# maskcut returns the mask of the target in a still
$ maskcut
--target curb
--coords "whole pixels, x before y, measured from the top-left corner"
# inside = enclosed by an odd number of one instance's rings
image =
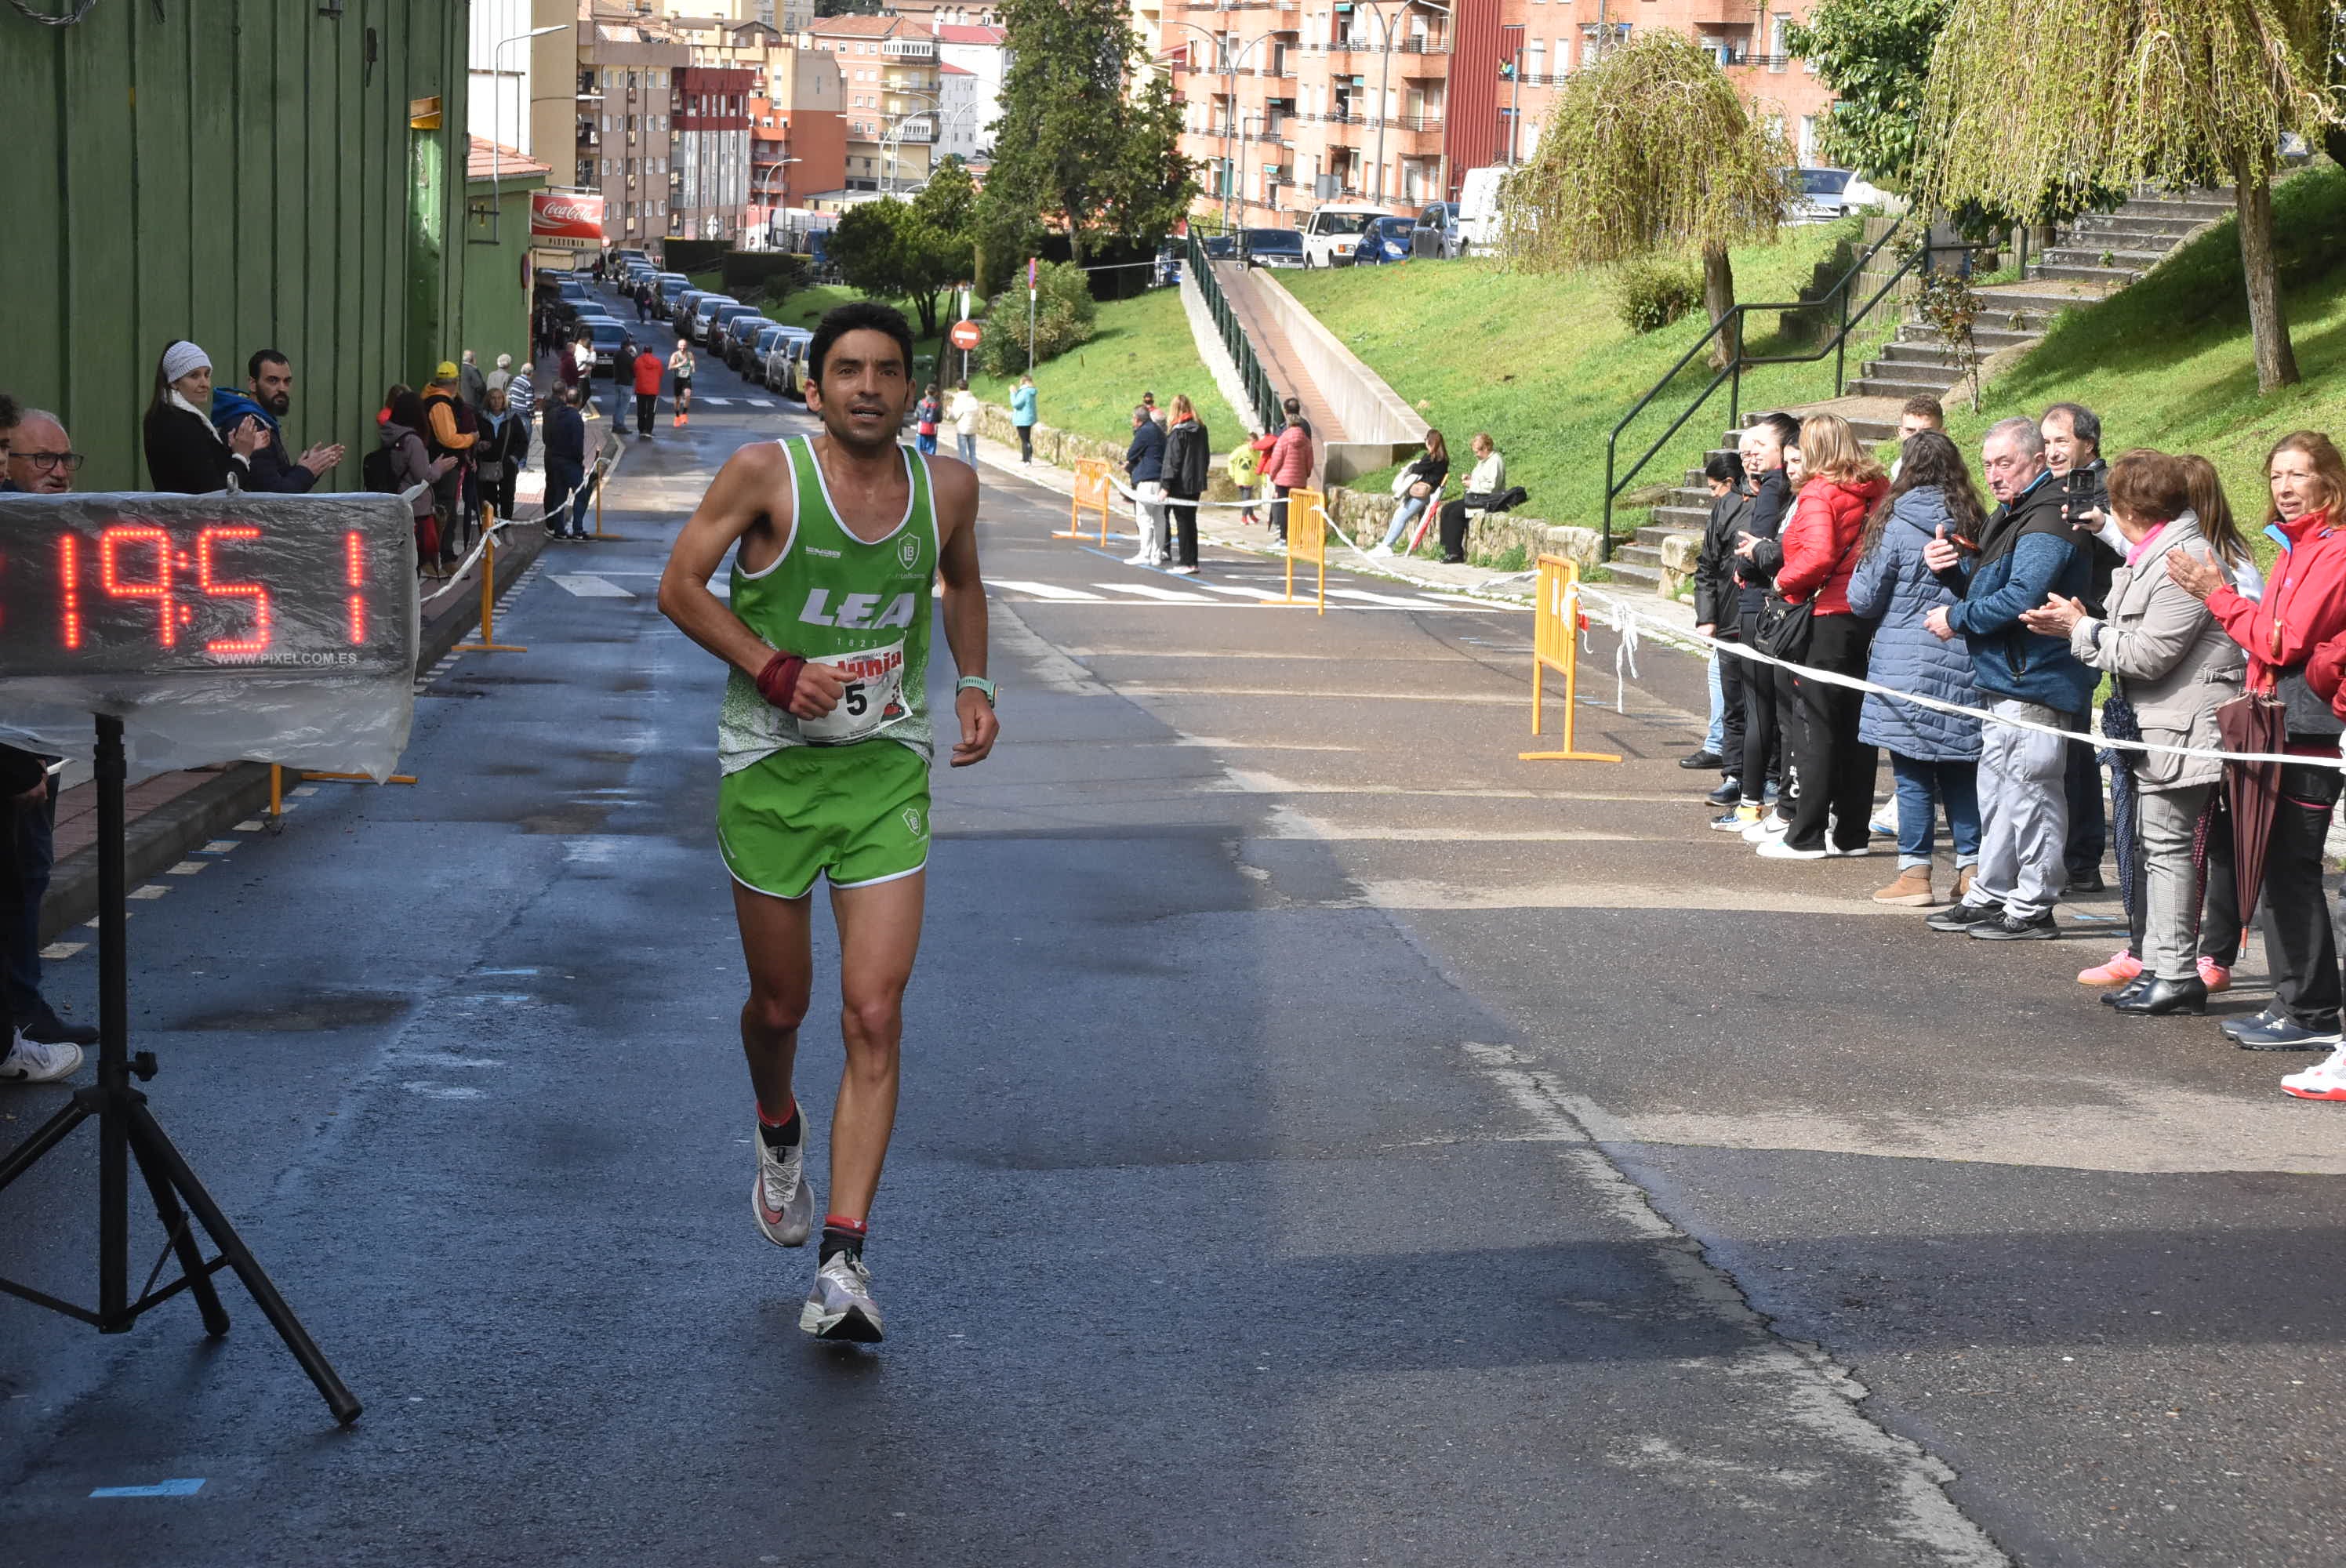
[[[187,850],[230,830],[234,823],[265,812],[269,797],[270,765],[246,761],[228,764],[217,777],[129,822],[125,835],[126,882],[133,887],[183,858]],[[98,867],[94,845],[57,860],[41,912],[40,939],[45,943],[97,915],[98,900]],[[429,669],[478,626],[478,589],[456,597],[456,605],[421,628],[417,670]],[[542,528],[516,524],[506,532],[513,544],[498,552],[495,596],[500,601],[548,543]]]

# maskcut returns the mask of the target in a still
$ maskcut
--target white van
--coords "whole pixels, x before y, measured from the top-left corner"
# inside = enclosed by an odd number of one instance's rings
[[[1362,233],[1374,219],[1389,215],[1385,208],[1369,204],[1331,204],[1308,214],[1300,229],[1304,251],[1303,265],[1307,268],[1351,265]]]
[[[1500,197],[1505,178],[1512,171],[1504,166],[1492,166],[1468,170],[1462,178],[1458,205],[1458,235],[1461,254],[1487,253],[1497,249],[1502,232]]]

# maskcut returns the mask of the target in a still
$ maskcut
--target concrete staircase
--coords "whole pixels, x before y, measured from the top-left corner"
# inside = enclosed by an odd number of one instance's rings
[[[2134,281],[2177,247],[2235,209],[2230,191],[2143,192],[2113,213],[2083,217],[2059,233],[2058,243],[2032,261],[2023,280],[1980,289],[1985,307],[1973,332],[1983,361],[2006,351],[2024,350],[2042,338],[2058,311],[2102,299]],[[1880,443],[1895,438],[1901,403],[1919,394],[1951,402],[1961,379],[1951,351],[1936,330],[1911,318],[1837,401],[1801,407],[1793,412],[1836,412],[1850,419],[1860,439]],[[1711,503],[1699,469],[1690,469],[1628,545],[1616,546],[1611,571],[1617,581],[1659,589],[1664,583],[1662,547],[1672,534],[1701,534]],[[1723,444],[1732,446],[1737,433],[1726,432]]]

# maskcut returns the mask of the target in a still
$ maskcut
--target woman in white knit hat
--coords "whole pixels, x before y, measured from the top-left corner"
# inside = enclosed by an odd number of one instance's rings
[[[271,433],[258,417],[248,417],[222,436],[209,419],[213,371],[208,355],[194,343],[177,340],[168,346],[158,361],[151,402],[144,418],[144,451],[153,490],[203,494],[238,487],[245,477],[250,454],[267,443]]]

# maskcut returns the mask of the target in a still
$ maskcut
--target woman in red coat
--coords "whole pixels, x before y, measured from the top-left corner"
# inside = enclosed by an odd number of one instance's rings
[[[1805,651],[1793,653],[1794,661],[1813,669],[1862,677],[1866,674],[1872,625],[1852,616],[1846,592],[1868,516],[1889,491],[1886,474],[1841,416],[1820,413],[1803,421],[1800,443],[1806,480],[1773,549],[1781,552],[1772,590],[1788,604],[1814,606]],[[1786,728],[1786,794],[1794,802],[1784,835],[1761,839],[1757,850],[1762,857],[1804,860],[1867,853],[1877,754],[1858,738],[1862,695],[1851,688],[1812,679],[1800,679]]]
[[[1278,434],[1263,469],[1263,479],[1273,487],[1276,497],[1270,514],[1275,540],[1284,543],[1287,531],[1287,495],[1291,489],[1310,485],[1313,466],[1311,432],[1298,399],[1290,396],[1282,405],[1287,423]]]

